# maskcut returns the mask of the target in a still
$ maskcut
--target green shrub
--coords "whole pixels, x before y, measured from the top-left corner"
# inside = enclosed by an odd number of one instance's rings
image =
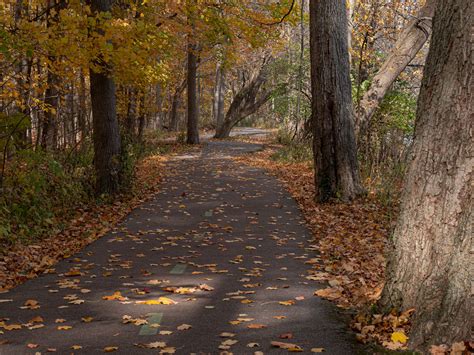
[[[72,166],[61,162],[50,154],[40,151],[23,150],[17,153],[16,157],[6,167],[0,199],[0,241],[2,245],[29,241],[45,234],[49,234],[61,228],[62,217],[72,206],[76,206],[87,199],[87,185],[83,185],[84,176],[89,169],[76,165]]]

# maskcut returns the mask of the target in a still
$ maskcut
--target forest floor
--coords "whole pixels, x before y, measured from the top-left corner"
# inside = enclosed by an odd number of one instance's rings
[[[343,313],[331,303],[314,295],[315,290],[324,289],[318,278],[317,265],[321,265],[317,250],[311,244],[312,237],[294,200],[277,180],[263,170],[233,161],[235,156],[259,150],[261,145],[228,141],[207,143],[201,150],[180,155],[168,161],[163,168],[168,172],[160,184],[160,192],[131,212],[123,222],[79,252],[51,267],[47,272],[4,293],[1,300],[1,353],[18,354],[73,351],[98,353],[102,352],[139,353],[153,349],[166,353],[215,353],[228,350],[236,353],[304,351],[351,354],[360,350],[353,333],[348,330]]]

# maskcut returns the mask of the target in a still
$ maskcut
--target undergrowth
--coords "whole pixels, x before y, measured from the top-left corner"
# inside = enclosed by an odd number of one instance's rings
[[[16,152],[15,158],[6,164],[0,194],[0,252],[6,248],[18,243],[29,244],[48,237],[57,233],[63,229],[68,219],[72,218],[74,210],[81,208],[88,204],[107,204],[113,202],[113,198],[106,196],[95,196],[93,182],[93,155],[92,146],[86,143],[80,149],[73,152],[67,151],[51,153],[40,150],[33,151],[29,149]],[[166,145],[160,145],[159,140],[160,136],[156,134],[146,135],[144,140],[145,144],[126,139],[122,140],[122,163],[124,174],[124,184],[121,190],[127,193],[131,193],[135,178],[136,166],[139,161],[146,156],[166,154],[170,148]]]

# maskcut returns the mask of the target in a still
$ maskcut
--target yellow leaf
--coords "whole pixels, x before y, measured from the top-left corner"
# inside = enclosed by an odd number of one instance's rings
[[[393,332],[391,336],[391,340],[394,342],[399,342],[403,344],[404,344],[407,342],[408,338],[403,332]]]
[[[105,352],[113,352],[119,349],[118,348],[117,346],[109,346],[107,347],[106,347],[102,350]]]
[[[127,299],[121,295],[121,292],[117,291],[112,295],[108,296],[103,296],[102,299],[107,300],[116,300],[123,301]]]
[[[135,302],[138,304],[155,305],[170,305],[177,304],[177,302],[169,298],[165,297],[160,297],[157,299],[153,299],[145,301],[139,301]]]

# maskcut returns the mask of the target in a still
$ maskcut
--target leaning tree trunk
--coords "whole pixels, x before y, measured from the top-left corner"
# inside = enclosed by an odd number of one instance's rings
[[[350,200],[357,196],[362,190],[360,186],[353,121],[351,115],[352,109],[351,88],[347,32],[346,0],[311,0],[310,5],[310,42],[312,94],[313,148],[315,172],[316,200],[322,202],[338,197],[344,200]]]
[[[472,279],[474,268],[472,256],[474,241],[474,205],[473,201],[474,171],[474,102],[473,87],[474,39],[472,31],[474,27],[474,2],[462,0],[444,0],[439,3],[434,19],[433,35],[425,69],[418,105],[415,134],[402,202],[400,214],[393,238],[393,248],[389,260],[387,275],[388,279],[382,295],[381,304],[388,308],[406,309],[416,308],[410,335],[410,347],[424,349],[427,345],[435,343],[449,343],[469,339],[473,326]]]
[[[425,4],[419,11],[417,17],[410,21],[405,29],[401,33],[389,55],[382,66],[376,74],[369,89],[364,95],[359,104],[357,116],[358,121],[357,128],[363,127],[362,130],[366,127],[388,90],[400,74],[415,57],[428,39],[431,33],[431,19],[433,15],[437,0],[426,0]]]
[[[120,186],[121,170],[121,163],[120,159],[121,145],[118,121],[116,111],[116,89],[110,66],[102,60],[104,58],[97,58],[95,64],[101,67],[99,72],[91,68],[90,73],[90,83],[91,103],[93,120],[94,162],[96,177],[96,189],[98,193],[114,193],[118,191]],[[92,11],[96,14],[103,12],[109,12],[111,8],[110,0],[92,0],[91,4]]]
[[[264,62],[257,75],[236,93],[233,99],[221,125],[217,126],[214,138],[225,138],[229,137],[232,128],[242,120],[255,112],[269,100],[274,90],[264,90],[263,87],[267,80],[267,58]]]
[[[187,65],[187,138],[186,140],[187,144],[199,144],[198,118],[197,95],[197,57],[195,53],[196,48],[193,44],[189,44],[187,58],[188,58]]]

